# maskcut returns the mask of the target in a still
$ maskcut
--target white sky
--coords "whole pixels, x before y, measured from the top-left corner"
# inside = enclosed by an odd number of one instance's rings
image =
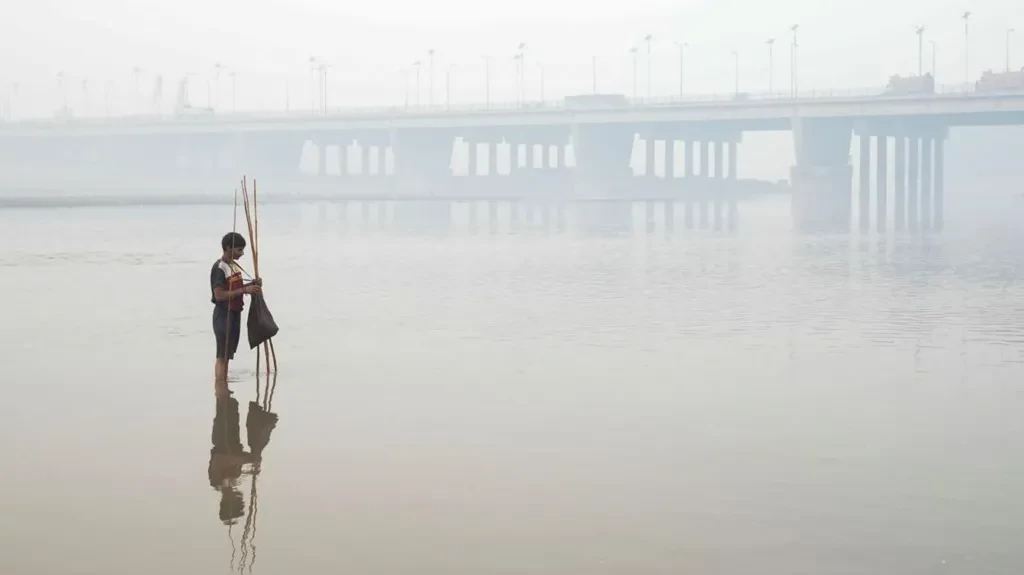
[[[404,75],[413,60],[426,59],[426,49],[436,49],[434,101],[445,101],[445,73],[450,70],[452,103],[484,101],[484,55],[492,55],[492,100],[513,100],[515,81],[512,56],[519,41],[527,43],[527,98],[538,99],[542,64],[546,99],[591,91],[591,59],[597,57],[598,91],[631,94],[632,62],[628,50],[653,33],[651,85],[655,97],[678,92],[678,41],[689,42],[685,88],[688,93],[728,93],[734,86],[732,50],[739,52],[741,91],[766,92],[768,79],[767,38],[775,36],[775,87],[783,91],[789,84],[789,25],[800,23],[800,89],[862,88],[883,85],[890,74],[917,71],[916,24],[926,25],[925,69],[931,69],[931,40],[938,45],[938,82],[962,82],[964,66],[963,10],[971,10],[971,75],[987,68],[1004,68],[1006,28],[1017,27],[1014,67],[1024,65],[1024,2],[1008,0],[862,0],[858,2],[815,0],[632,0],[624,3],[601,0],[428,1],[394,0],[343,3],[327,0],[170,0],[38,0],[21,4],[10,0],[0,24],[0,94],[9,96],[12,83],[20,84],[12,103],[15,117],[50,115],[63,101],[56,76],[65,73],[68,102],[77,113],[103,114],[104,96],[113,112],[129,112],[136,105],[131,69],[143,67],[142,92],[148,102],[155,72],[164,75],[163,104],[169,107],[184,73],[196,73],[190,89],[192,104],[206,105],[208,83],[215,106],[230,109],[231,80],[212,81],[217,61],[237,71],[238,109],[284,109],[287,89],[292,109],[310,107],[313,91],[307,59],[312,55],[331,63],[328,92],[331,106],[401,105],[405,100]],[[638,72],[639,94],[646,95],[647,61],[641,55]],[[428,70],[424,65],[421,77],[422,101],[427,102]]]

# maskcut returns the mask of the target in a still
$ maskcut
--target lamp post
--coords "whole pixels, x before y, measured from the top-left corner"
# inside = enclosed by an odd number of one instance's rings
[[[791,97],[796,98],[798,94],[798,80],[797,73],[798,63],[797,52],[798,48],[797,33],[799,28],[799,24],[795,24],[790,27],[792,33],[791,50]]]
[[[1010,28],[1006,31],[1005,52],[1005,56],[1006,64],[1005,62],[1006,72],[1010,72],[1011,62],[1010,49],[1010,45],[1011,35],[1015,32],[1015,28]]]
[[[420,71],[422,63],[420,60],[418,60],[412,63],[416,70],[416,82],[415,101],[417,108],[421,105],[420,95]]]
[[[491,56],[484,56],[485,64],[485,104],[488,109],[490,106],[490,74]]]
[[[968,11],[963,13],[962,18],[964,21],[964,79],[965,85],[969,83],[970,74],[969,69],[969,19],[972,13]]]
[[[632,55],[633,67],[633,99],[636,100],[637,98],[637,58],[638,48],[634,46],[630,50]]]
[[[434,91],[434,58],[435,50],[431,48],[428,50],[429,64],[429,79],[428,83],[429,87],[428,101],[430,106],[432,107],[434,103],[433,99]]]
[[[773,57],[773,47],[775,42],[775,38],[769,38],[766,42],[768,49],[768,92],[770,96],[773,92],[773,78],[774,74]]]
[[[514,100],[517,105],[522,105],[522,100],[521,79],[520,68],[522,64],[522,53],[516,53],[512,58],[515,63],[515,93]]]
[[[311,55],[307,60],[310,67],[311,91],[310,95],[311,97],[311,112],[315,114],[316,108],[316,71],[317,59]]]
[[[526,91],[525,86],[525,49],[526,45],[524,42],[520,42],[517,47],[518,52],[519,72],[519,78],[520,102],[524,104]]]
[[[651,87],[652,75],[651,45],[653,37],[650,33],[643,38],[647,45],[647,99],[650,100],[652,95]]]
[[[134,80],[134,87],[135,91],[134,95],[135,101],[135,110],[138,115],[142,112],[141,105],[141,97],[139,91],[139,80],[142,70],[140,67],[134,67],[132,71]]]
[[[931,71],[933,78],[933,83],[937,83],[937,68],[936,64],[937,60],[936,58],[937,50],[937,45],[936,41],[932,40],[930,42],[932,50],[932,58]]]
[[[684,62],[685,50],[689,45],[685,42],[675,42],[679,49],[679,97],[683,98],[684,74]]]
[[[738,51],[734,49],[731,53],[733,57],[734,61],[734,95],[738,95],[740,91],[739,84],[739,64]]]
[[[925,27],[921,26],[916,27],[916,32],[918,39],[918,61],[918,76],[923,76],[923,34],[925,30]]]

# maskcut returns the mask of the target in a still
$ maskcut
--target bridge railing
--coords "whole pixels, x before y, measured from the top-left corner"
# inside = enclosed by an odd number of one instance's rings
[[[567,106],[565,99],[542,101],[472,103],[395,106],[378,106],[335,108],[323,110],[227,112],[199,111],[187,113],[142,114],[102,117],[65,117],[19,121],[18,124],[98,124],[185,123],[267,121],[320,121],[328,119],[434,116],[450,114],[492,114],[542,112],[555,112],[568,109],[579,110],[663,107],[718,104],[744,105],[754,102],[769,102],[781,104],[811,103],[829,100],[863,99],[867,98],[908,99],[992,97],[992,92],[975,92],[973,84],[950,84],[936,87],[935,93],[895,93],[887,91],[885,86],[851,89],[803,90],[794,95],[789,92],[748,93],[687,94],[649,98],[626,98],[624,105],[610,105],[594,108],[586,106]]]

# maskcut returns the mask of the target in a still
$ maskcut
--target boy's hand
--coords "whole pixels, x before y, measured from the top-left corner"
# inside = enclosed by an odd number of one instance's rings
[[[261,287],[258,285],[254,285],[251,284],[243,288],[243,293],[250,295],[256,294],[261,292]]]

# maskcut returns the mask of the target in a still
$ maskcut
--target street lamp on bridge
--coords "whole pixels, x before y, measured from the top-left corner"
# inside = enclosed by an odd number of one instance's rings
[[[970,76],[969,69],[969,19],[972,13],[968,11],[961,16],[964,21],[964,79],[965,85],[969,85],[969,80]]]
[[[923,76],[923,34],[925,30],[925,26],[916,26],[916,34],[918,38],[918,76]]]
[[[797,66],[797,52],[798,48],[797,33],[799,28],[799,24],[795,24],[790,27],[792,33],[790,70],[791,74],[791,97],[795,98],[798,93]]]
[[[652,34],[648,34],[644,37],[647,47],[647,99],[650,100],[652,95],[651,85],[652,77],[651,45],[653,38]]]
[[[769,38],[766,42],[768,49],[768,92],[770,96],[773,92],[773,74],[774,70],[773,61],[773,47],[775,42],[775,38]]]
[[[1015,28],[1010,28],[1006,31],[1005,52],[1005,57],[1006,61],[1005,65],[1006,69],[1006,73],[1010,71],[1011,64],[1010,49],[1010,43],[1011,35],[1015,32]]]
[[[629,49],[632,55],[633,69],[632,73],[633,79],[633,99],[636,100],[637,96],[637,59],[638,47],[635,46]]]
[[[740,91],[739,82],[739,62],[738,51],[734,49],[731,53],[733,57],[734,61],[734,95],[738,96]]]
[[[684,77],[684,51],[690,45],[685,42],[677,42],[675,43],[679,50],[679,96],[681,99],[683,95]]]
[[[428,80],[429,88],[428,101],[430,106],[432,107],[434,103],[433,99],[434,93],[434,58],[435,50],[432,48],[428,50],[429,66],[428,75],[429,73],[429,82]]]
[[[415,101],[417,108],[420,107],[421,102],[420,97],[420,71],[422,64],[422,60],[417,60],[412,63],[416,70],[416,82]]]

